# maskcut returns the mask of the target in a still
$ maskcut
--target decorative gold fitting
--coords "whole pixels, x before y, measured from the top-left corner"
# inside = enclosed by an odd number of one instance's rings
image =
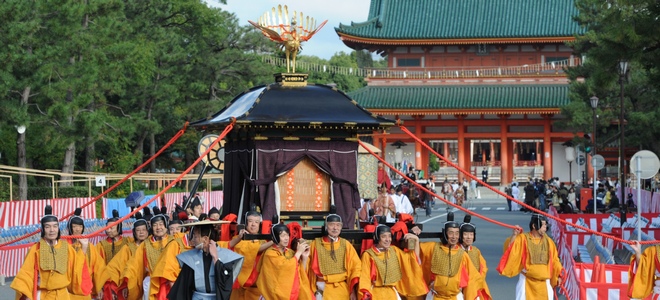
[[[283,140],[288,141],[297,141],[301,138],[297,137],[289,136],[291,137],[284,137]]]

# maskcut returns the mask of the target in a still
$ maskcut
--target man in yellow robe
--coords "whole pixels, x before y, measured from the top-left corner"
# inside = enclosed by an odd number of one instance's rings
[[[476,269],[482,277],[483,286],[477,292],[481,294],[478,298],[482,299],[487,299],[492,298],[486,281],[486,277],[488,269],[486,261],[478,248],[473,245],[476,240],[476,226],[470,222],[472,217],[469,215],[465,215],[463,224],[461,224],[460,229],[459,243],[464,251],[467,253],[471,261]]]
[[[254,209],[246,213],[245,224],[245,229],[240,230],[238,234],[230,242],[230,248],[238,254],[243,256],[244,260],[238,277],[234,285],[230,299],[233,300],[258,300],[261,295],[258,289],[255,285],[258,273],[255,266],[262,253],[273,245],[273,241],[257,240],[242,240],[245,233],[255,235],[259,234],[259,227],[262,220],[261,215]]]
[[[660,245],[652,245],[645,249],[643,253],[641,251],[641,246],[637,241],[635,244],[630,246],[634,249],[636,255],[631,260],[629,271],[628,294],[627,292],[628,297],[636,299],[645,299],[651,295],[650,299],[655,300],[660,299],[660,283],[657,278],[660,278],[660,255]]]
[[[148,240],[140,244],[135,253],[130,259],[122,277],[120,286],[118,289],[124,298],[131,300],[137,300],[143,298],[143,295],[156,295],[160,289],[160,282],[151,282],[151,275],[154,271],[161,257],[162,252],[169,243],[174,242],[174,237],[167,235],[167,218],[161,214],[153,216],[150,220],[152,235]],[[155,299],[151,297],[144,298]]]
[[[561,280],[560,276],[563,269],[562,265],[559,259],[557,250],[553,241],[545,234],[547,229],[547,221],[545,217],[539,214],[533,214],[530,223],[530,233],[522,233],[522,228],[518,226],[513,231],[513,235],[504,242],[505,252],[499,263],[497,270],[500,274],[509,277],[519,275],[519,280],[516,286],[516,299],[538,300],[539,299],[554,299],[553,288],[561,284]]]
[[[102,281],[103,271],[106,265],[104,260],[97,249],[93,244],[89,244],[88,239],[69,239],[68,241],[75,251],[86,249],[84,253],[93,284],[93,287],[91,295],[83,295],[72,292],[70,297],[73,299],[81,299],[79,300],[96,298],[102,291],[103,283]],[[84,232],[84,221],[80,216],[82,211],[80,208],[76,208],[74,215],[68,221],[67,228],[70,235],[82,235]],[[72,286],[70,290],[75,290]]]
[[[118,288],[122,276],[130,259],[134,254],[139,246],[149,237],[148,223],[140,216],[136,215],[136,220],[133,225],[133,234],[134,240],[130,242],[118,253],[114,257],[110,263],[105,268],[101,280],[104,284],[103,289],[103,300],[112,300],[119,295]]]
[[[90,295],[93,287],[92,281],[83,250],[87,250],[84,244],[80,250],[75,250],[66,241],[61,243],[58,218],[52,214],[52,207],[48,204],[45,209],[45,215],[41,220],[41,237],[40,241],[31,246],[23,264],[12,282],[11,286],[16,292],[16,299],[66,300],[71,299],[69,294]]]
[[[325,228],[327,235],[321,238],[316,238],[311,244],[311,255],[310,264],[308,270],[309,279],[312,291],[317,297],[317,299],[349,299],[353,300],[357,299],[357,285],[359,282],[361,266],[361,261],[355,249],[348,240],[339,237],[343,224],[341,217],[336,214],[331,214],[326,217],[325,224]]]
[[[491,299],[489,295],[484,293],[480,294],[483,289],[483,278],[474,266],[470,259],[467,252],[459,245],[460,227],[458,223],[454,221],[454,216],[452,212],[449,212],[443,230],[441,237],[441,242],[425,242],[420,245],[421,250],[422,264],[424,271],[424,280],[428,285],[433,299],[453,300],[458,299],[474,300],[475,299],[486,300]]]
[[[105,260],[106,265],[110,262],[115,255],[127,244],[128,240],[122,237],[122,223],[118,223],[118,224],[107,229],[106,231],[107,239],[99,241],[98,246],[100,254]],[[112,213],[113,217],[107,220],[106,225],[115,222],[119,219],[119,215],[117,210],[113,210]]]
[[[287,248],[290,236],[290,230],[285,224],[277,224],[272,227],[271,231],[271,235],[274,245],[265,251],[258,264],[259,273],[256,284],[260,292],[264,299],[273,300],[311,300],[313,297],[306,274],[306,269],[309,257],[310,247],[306,241],[301,240],[298,242],[296,251]]]
[[[412,240],[415,244],[414,251],[404,250],[391,246],[392,240],[392,233],[390,228],[382,224],[377,226],[374,232],[374,245],[363,253],[361,259],[361,269],[358,287],[358,298],[364,300],[395,300],[403,296],[409,299],[415,299],[427,294],[429,289],[424,285],[419,283],[423,282],[420,255],[419,240],[416,234],[410,233],[403,236],[404,241]]]

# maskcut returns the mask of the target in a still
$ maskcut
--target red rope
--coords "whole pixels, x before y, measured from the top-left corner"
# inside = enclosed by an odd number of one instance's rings
[[[101,228],[89,234],[83,235],[76,235],[62,236],[62,238],[69,239],[80,239],[87,238],[93,236],[110,228],[126,220],[147,206],[152,202],[159,198],[168,190],[172,187],[176,185],[185,175],[192,171],[197,164],[202,161],[203,158],[207,156],[210,152],[233,128],[235,121],[234,119],[224,130],[212,144],[208,147],[206,151],[202,154],[183,172],[174,180],[167,185],[164,189],[154,196],[144,204],[138,207],[127,215],[114,222],[107,224],[106,227]]]
[[[403,177],[410,183],[439,199],[449,205],[456,208],[469,214],[474,215],[489,222],[494,223],[507,228],[514,229],[516,226],[509,225],[495,220],[479,214],[472,212],[445,199],[434,193],[436,192],[432,191],[424,187],[401,172],[387,162],[371,150],[362,141],[358,140],[358,143],[381,162],[386,165],[392,170]]]
[[[151,157],[127,175],[122,179],[99,195],[95,197],[91,200],[80,207],[84,208],[94,203],[123,183],[128,179],[138,172],[144,168],[161,154],[177,140],[184,134],[188,126],[188,122],[186,122],[181,130],[180,130],[157,152]],[[35,231],[29,234],[20,237],[14,240],[10,241],[0,244],[0,248],[7,245],[21,241],[38,233],[42,230],[40,228]],[[59,219],[61,221],[65,220],[71,216],[75,212],[71,212],[64,216]]]
[[[560,286],[560,290],[561,288],[563,295],[568,299],[566,300],[570,300],[569,294],[566,288],[565,287],[566,282],[563,280],[562,279],[562,284]]]
[[[502,196],[517,203],[534,212],[555,220],[565,225],[568,225],[602,237],[611,239],[622,243],[633,244],[634,241],[625,240],[617,237],[595,231],[589,228],[568,222],[560,218],[548,214],[514,198],[509,196],[487,184],[475,176],[461,168],[435,151],[428,145],[422,141],[397,121],[400,129],[435,155],[468,177],[474,179],[481,184],[489,189]],[[660,241],[655,240],[653,241],[642,241],[641,244],[655,244],[660,243]],[[503,227],[508,227],[511,225],[507,225]],[[503,224],[499,222],[495,224]]]

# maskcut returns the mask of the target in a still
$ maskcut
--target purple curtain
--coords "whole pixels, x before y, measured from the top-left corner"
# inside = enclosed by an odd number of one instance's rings
[[[254,141],[256,152],[256,164],[257,176],[254,180],[254,185],[258,194],[261,205],[263,218],[268,220],[276,215],[275,192],[274,186],[278,175],[290,170],[298,164],[303,158],[307,157],[315,163],[318,167],[329,175],[333,181],[332,188],[337,212],[343,219],[345,228],[349,228],[350,220],[355,220],[355,211],[359,208],[360,200],[357,185],[357,149],[359,145],[355,142],[333,141],[329,142],[323,141],[267,141]]]
[[[253,179],[251,181],[251,174],[256,174],[255,169],[256,165],[253,165],[255,151],[253,142],[248,140],[228,140],[225,146],[224,191],[223,213],[222,217],[230,213],[238,214],[240,222],[244,222],[243,217],[245,212],[250,209],[251,204],[260,205],[255,198]],[[241,200],[243,197],[243,206],[241,211]]]

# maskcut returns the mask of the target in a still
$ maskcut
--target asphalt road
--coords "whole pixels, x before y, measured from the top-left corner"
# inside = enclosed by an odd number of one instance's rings
[[[510,278],[499,275],[496,270],[497,265],[503,253],[502,246],[505,239],[511,234],[511,230],[492,224],[477,217],[473,216],[472,221],[477,227],[477,238],[475,244],[481,251],[487,261],[488,269],[487,280],[493,299],[515,299],[515,287],[518,277]],[[519,225],[527,229],[531,215],[520,212],[511,212],[507,211],[505,201],[501,198],[497,199],[485,199],[473,200],[468,207],[475,213],[480,214],[507,224]],[[446,219],[446,214],[447,210],[445,205],[436,204],[431,218],[424,217],[424,212],[420,210],[418,212],[420,216],[417,222],[423,223],[425,231],[439,231]],[[9,287],[12,278],[8,278],[5,285],[0,287],[0,300],[7,300],[14,299],[15,292]],[[464,215],[461,211],[454,212],[456,221],[462,222]]]

